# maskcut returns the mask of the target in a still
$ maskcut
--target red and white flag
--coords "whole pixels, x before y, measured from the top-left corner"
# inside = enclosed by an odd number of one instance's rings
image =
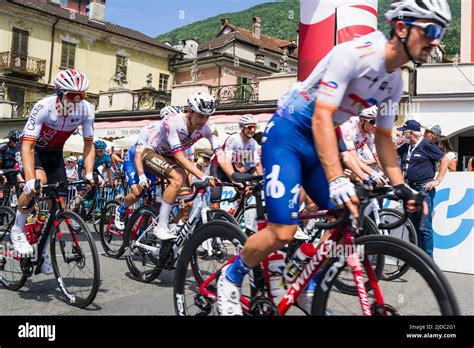
[[[377,29],[377,0],[300,0],[299,57],[298,78],[300,81],[306,78],[317,64],[332,48],[336,44],[351,40],[355,38],[369,33]]]

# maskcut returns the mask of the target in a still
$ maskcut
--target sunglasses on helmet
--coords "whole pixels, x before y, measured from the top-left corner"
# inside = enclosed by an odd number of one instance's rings
[[[79,102],[85,99],[85,92],[66,91],[63,91],[63,94],[69,101],[74,102]]]
[[[415,21],[406,20],[408,21],[404,21],[404,23],[421,28],[423,30],[424,34],[428,39],[433,40],[442,40],[443,37],[446,31],[446,28],[438,24],[430,22],[426,23],[414,22]]]

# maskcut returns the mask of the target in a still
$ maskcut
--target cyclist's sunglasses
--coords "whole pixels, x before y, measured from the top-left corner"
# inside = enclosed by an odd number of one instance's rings
[[[85,94],[86,93],[82,92],[64,91],[63,94],[69,101],[74,102],[79,102],[85,99]]]
[[[369,119],[363,118],[363,120],[364,120],[373,126],[376,124],[376,120],[374,119]]]
[[[443,37],[446,31],[446,28],[438,24],[429,22],[428,23],[424,23],[416,22],[409,20],[405,21],[404,22],[404,23],[421,28],[423,30],[424,34],[428,39],[433,40],[442,40]]]
[[[256,130],[256,126],[254,125],[248,125],[244,127],[246,130],[250,131],[254,131]]]

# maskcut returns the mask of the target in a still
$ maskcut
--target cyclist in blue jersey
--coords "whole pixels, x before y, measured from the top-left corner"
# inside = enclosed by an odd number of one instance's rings
[[[391,132],[403,88],[400,68],[411,60],[417,65],[426,62],[433,48],[439,45],[452,16],[446,0],[405,0],[391,3],[391,8],[385,15],[391,26],[391,37],[387,40],[380,30],[336,46],[321,60],[307,79],[297,84],[279,101],[277,111],[266,127],[263,138],[262,159],[264,170],[264,189],[269,223],[268,227],[251,236],[234,262],[223,268],[217,283],[218,311],[221,315],[243,315],[240,303],[241,286],[244,276],[272,252],[281,248],[292,240],[298,225],[299,195],[302,187],[318,206],[323,209],[346,205],[354,217],[358,216],[357,207],[358,201],[353,184],[344,174],[339,158],[335,128],[363,109],[378,104],[375,139],[376,149],[383,167],[395,189],[395,193],[404,201],[405,209],[410,212],[416,211],[415,193],[405,182],[392,141]],[[308,313],[308,296],[299,296],[303,302],[299,305]]]
[[[95,157],[93,171],[100,176],[103,174],[99,172],[98,167],[103,166],[107,171],[107,178],[113,178],[113,173],[111,169],[111,159],[110,155],[106,151],[107,145],[104,141],[100,140],[94,141],[95,153]],[[84,160],[82,158],[78,163],[78,170],[79,178],[82,179],[83,177],[84,164]]]

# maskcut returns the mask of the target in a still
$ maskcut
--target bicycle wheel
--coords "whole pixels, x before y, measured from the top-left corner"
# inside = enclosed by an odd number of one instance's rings
[[[184,246],[178,260],[174,280],[174,294],[173,299],[176,314],[181,316],[192,315],[217,315],[217,309],[214,305],[217,299],[210,299],[201,294],[199,290],[199,285],[211,275],[217,271],[232,257],[240,251],[247,237],[238,227],[227,222],[221,221],[212,221],[199,227],[193,234]],[[206,243],[211,244],[213,253],[202,259],[198,257],[196,252],[199,247]],[[249,278],[246,278],[242,287],[244,296],[250,299],[251,291]],[[207,288],[210,291],[216,294],[217,279],[213,279]]]
[[[10,242],[10,232],[15,220],[15,212],[10,207],[0,207],[0,284],[5,288],[9,290],[15,291],[21,288],[25,283],[27,279],[27,275],[24,274],[19,260],[13,257],[9,252],[13,252]]]
[[[411,221],[407,219],[402,226],[395,229],[385,231],[381,231],[383,234],[387,233],[392,236],[400,238],[415,245],[418,243],[417,238],[416,230]],[[384,272],[383,277],[384,280],[389,281],[394,280],[405,274],[409,267],[403,263],[399,260],[394,260],[390,259],[386,261],[393,263],[393,268]],[[392,223],[399,220],[403,217],[403,213],[395,209],[387,208],[379,211],[381,223]]]
[[[131,275],[134,279],[145,283],[149,283],[158,277],[162,270],[159,266],[159,256],[146,249],[136,245],[137,239],[140,238],[140,243],[144,245],[155,247],[157,238],[153,235],[153,228],[157,223],[159,214],[158,210],[152,206],[142,206],[135,211],[128,222],[125,231],[125,244],[127,248],[126,254],[126,262]]]
[[[95,244],[90,231],[86,224],[80,216],[72,212],[67,212],[63,211],[58,214],[57,219],[58,224],[51,234],[51,243],[50,248],[53,270],[59,286],[69,304],[76,307],[84,308],[93,302],[99,289],[100,277],[99,257]],[[81,230],[80,235],[75,232],[76,228],[72,228],[73,222],[75,226],[79,226]]]
[[[115,216],[116,208],[121,204],[117,201],[109,201],[105,206],[102,211],[99,225],[100,231],[99,235],[101,243],[105,253],[109,256],[115,258],[120,258],[125,251],[124,235],[124,231],[118,230],[115,226]]]
[[[420,249],[412,244],[398,238],[387,236],[365,236],[355,240],[356,245],[363,250],[364,263],[362,267],[363,277],[367,280],[366,267],[370,262],[370,258],[390,258],[399,259],[408,264],[410,269],[397,281],[378,281],[377,283],[383,297],[384,303],[380,305],[375,303],[374,289],[366,287],[369,303],[373,315],[459,315],[459,309],[452,289],[441,271],[436,265],[433,260]],[[312,306],[312,315],[324,315],[329,312],[335,315],[362,315],[358,296],[353,296],[341,293],[334,285],[338,278],[347,268],[345,255],[332,259],[324,268],[319,278]]]
[[[103,198],[98,198],[96,205],[92,213],[91,224],[92,222],[95,232],[99,235],[100,233],[100,225],[101,215],[103,210],[107,203],[107,201]]]

